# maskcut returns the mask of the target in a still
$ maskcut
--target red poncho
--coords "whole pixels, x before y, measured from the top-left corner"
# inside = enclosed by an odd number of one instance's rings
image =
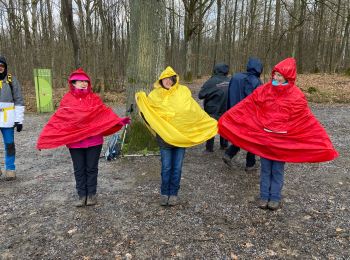
[[[294,84],[296,77],[296,65],[294,59],[288,58],[276,65],[272,72],[273,76],[275,72],[279,72],[288,81],[288,85],[273,86],[271,81],[259,87],[249,96],[226,112],[219,120],[219,134],[237,146],[242,148],[257,155],[268,159],[287,162],[321,162],[335,159],[338,155],[331,142],[325,130],[317,120],[309,108],[305,97],[299,88]]]
[[[54,148],[71,143],[80,141],[92,136],[95,136],[100,134],[104,136],[112,134],[121,129],[124,124],[129,122],[129,118],[120,118],[114,113],[112,109],[106,106],[98,96],[91,91],[91,85],[89,79],[88,93],[80,94],[75,91],[73,86],[71,83],[71,79],[78,74],[88,77],[86,73],[81,69],[79,69],[72,73],[69,79],[70,90],[62,99],[59,107],[55,113],[50,119],[43,129],[37,142],[37,149],[47,149]]]

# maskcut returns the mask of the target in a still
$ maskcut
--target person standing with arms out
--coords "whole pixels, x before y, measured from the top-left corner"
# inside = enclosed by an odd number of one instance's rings
[[[14,139],[14,128],[16,128],[17,132],[21,132],[23,127],[24,111],[25,107],[21,91],[21,87],[17,79],[12,75],[8,71],[8,66],[5,57],[0,56],[0,128],[3,138],[4,145],[5,149],[5,180],[12,180],[16,179],[16,175],[15,156],[16,153]],[[2,173],[0,169],[0,176]]]
[[[198,99],[203,99],[204,110],[212,117],[218,120],[221,115],[226,112],[227,106],[227,92],[229,83],[229,79],[227,76],[229,72],[229,66],[223,63],[219,63],[214,66],[213,70],[213,74],[211,78],[206,81],[202,87],[198,95]],[[206,141],[206,152],[213,152],[214,148],[214,137]],[[227,148],[228,144],[224,138],[220,137],[220,147],[222,150]]]
[[[263,64],[259,59],[255,58],[249,58],[247,65],[247,72],[241,73],[236,73],[231,79],[229,85],[228,92],[227,105],[228,109],[236,105],[253,92],[256,88],[262,84],[260,77],[263,70]],[[225,152],[222,159],[231,169],[232,165],[231,159],[241,150],[237,145],[231,144]],[[246,162],[245,171],[252,171],[256,170],[255,163],[256,165],[256,159],[254,154],[248,151],[246,157]]]
[[[151,130],[155,132],[156,138],[160,147],[161,161],[161,174],[160,205],[165,206],[173,206],[178,204],[178,192],[180,188],[183,161],[185,153],[185,148],[197,145],[202,143],[213,137],[217,134],[217,121],[209,116],[192,97],[191,91],[185,86],[179,84],[179,76],[169,65],[161,74],[159,78],[154,84],[154,88],[148,96],[143,92],[139,92],[135,94],[135,98],[142,117],[146,122]]]
[[[261,157],[260,188],[260,199],[257,206],[264,209],[276,210],[281,207],[281,195],[284,182],[284,170],[285,162],[299,163],[304,162],[320,162],[329,161],[338,157],[338,153],[334,148],[325,130],[312,113],[305,97],[301,90],[295,85],[296,77],[296,63],[294,58],[287,58],[273,67],[271,80],[257,89],[244,100],[226,112],[219,120],[219,133],[236,145]]]
[[[59,107],[55,113],[43,129],[39,137],[37,144],[37,149],[49,149],[65,145],[68,147],[72,159],[76,184],[76,189],[79,197],[75,205],[78,207],[95,205],[97,202],[97,188],[98,164],[103,142],[103,137],[114,133],[130,122],[129,117],[120,118],[115,114],[111,108],[107,107],[97,95],[93,93],[90,78],[81,68],[71,73],[68,80],[69,90],[62,99]]]

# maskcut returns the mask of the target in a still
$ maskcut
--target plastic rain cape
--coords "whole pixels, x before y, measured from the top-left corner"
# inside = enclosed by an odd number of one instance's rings
[[[217,121],[209,116],[192,97],[189,89],[185,86],[179,84],[179,77],[171,67],[167,67],[162,73],[158,80],[154,85],[154,89],[147,97],[145,92],[139,92],[134,95],[140,112],[152,130],[153,130],[166,142],[177,147],[190,147],[200,144],[213,137],[217,134]],[[162,79],[176,75],[176,83],[168,90],[162,87],[159,83]]]

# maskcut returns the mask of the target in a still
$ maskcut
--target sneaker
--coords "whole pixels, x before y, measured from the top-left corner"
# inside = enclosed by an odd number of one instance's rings
[[[5,173],[5,179],[8,181],[14,180],[16,179],[16,175],[15,170],[6,170]]]
[[[174,195],[170,196],[169,195],[168,205],[170,206],[174,206],[178,204],[178,197]]]
[[[258,167],[255,165],[251,166],[248,167],[247,165],[245,168],[245,171],[248,172],[253,172],[257,171]]]
[[[161,195],[160,200],[160,204],[161,206],[165,206],[169,204],[168,203],[169,197],[166,195]]]
[[[96,204],[97,202],[97,197],[95,193],[94,195],[90,195],[87,197],[86,204],[87,206],[91,206]]]
[[[268,209],[272,210],[276,210],[280,208],[281,206],[281,202],[277,201],[269,201],[267,205]]]
[[[262,209],[267,209],[268,205],[268,201],[263,199],[260,199],[258,202],[258,207]]]
[[[87,197],[85,196],[81,197],[79,197],[79,198],[74,205],[77,207],[81,207],[85,206]]]
[[[223,162],[229,167],[232,168],[232,162],[230,157],[226,154],[224,154],[222,158]]]

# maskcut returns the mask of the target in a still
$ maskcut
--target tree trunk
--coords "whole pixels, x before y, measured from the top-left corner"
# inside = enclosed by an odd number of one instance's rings
[[[221,0],[217,0],[217,9],[216,26],[215,44],[214,51],[213,67],[216,64],[217,60],[217,55],[218,47],[220,44],[220,34],[221,16],[221,7],[222,5]]]
[[[131,22],[130,46],[128,58],[127,73],[128,82],[134,87],[139,88],[150,88],[152,83],[156,80],[160,73],[164,69],[165,59],[164,61],[165,41],[164,32],[165,16],[155,14],[161,14],[165,13],[165,6],[156,0],[142,0],[138,1],[130,1],[130,24]]]
[[[63,18],[65,19],[65,23],[67,34],[69,34],[69,36],[72,42],[72,44],[74,55],[74,63],[76,68],[78,68],[81,66],[80,53],[80,48],[78,39],[76,31],[73,20],[72,5],[72,0],[61,0],[62,11],[63,13]]]

